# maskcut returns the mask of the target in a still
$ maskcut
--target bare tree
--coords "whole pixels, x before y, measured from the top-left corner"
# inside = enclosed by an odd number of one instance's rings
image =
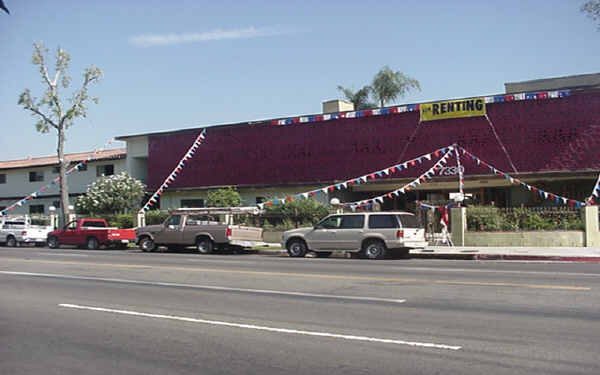
[[[600,0],[591,0],[584,3],[580,9],[582,12],[587,13],[588,17],[597,22],[600,21]],[[600,24],[599,22],[598,29],[599,31],[600,29]]]
[[[67,52],[59,47],[57,52],[53,78],[49,72],[46,61],[48,50],[40,41],[33,44],[34,49],[32,63],[38,67],[42,78],[42,83],[45,88],[44,96],[40,98],[32,97],[29,89],[25,89],[19,98],[18,104],[23,106],[26,110],[30,111],[32,116],[37,118],[36,128],[39,133],[48,133],[52,127],[57,131],[57,153],[59,165],[61,207],[64,221],[68,218],[69,210],[69,199],[66,172],[68,164],[64,157],[65,132],[74,122],[78,118],[87,116],[87,105],[90,100],[98,104],[98,98],[89,98],[88,93],[88,86],[99,81],[103,74],[101,70],[93,65],[84,71],[82,87],[74,91],[70,99],[66,100],[62,98],[59,92],[59,88],[68,89],[72,80],[68,73],[68,69],[71,58]],[[68,101],[68,105],[64,105],[65,101]]]

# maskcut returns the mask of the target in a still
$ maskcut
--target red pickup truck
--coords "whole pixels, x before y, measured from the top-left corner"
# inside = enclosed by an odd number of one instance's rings
[[[49,233],[47,239],[48,248],[58,248],[61,244],[82,246],[88,249],[97,249],[101,246],[112,247],[120,249],[126,249],[129,242],[135,241],[135,229],[125,229],[109,228],[105,219],[89,219],[85,218],[70,222],[62,228]]]

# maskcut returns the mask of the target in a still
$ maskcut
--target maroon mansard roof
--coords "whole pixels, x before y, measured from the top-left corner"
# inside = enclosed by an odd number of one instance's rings
[[[206,139],[170,188],[185,188],[232,185],[267,185],[328,182],[356,177],[381,169],[452,144],[457,143],[497,168],[513,174],[508,159],[485,117],[450,119],[419,123],[419,111],[394,114],[280,126],[265,123],[207,128]],[[487,104],[487,114],[519,173],[600,171],[600,92],[589,91],[576,93],[564,98],[529,100]],[[149,187],[158,187],[179,161],[199,133],[199,129],[149,135]],[[432,164],[424,164],[397,174],[393,177],[416,177]],[[467,174],[489,174],[489,170],[479,167],[470,160],[463,160]]]

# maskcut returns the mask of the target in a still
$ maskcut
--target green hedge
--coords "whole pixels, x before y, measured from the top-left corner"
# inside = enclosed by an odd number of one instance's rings
[[[542,230],[584,230],[584,223],[578,211],[560,210],[537,210],[525,208],[517,208],[510,210],[500,209],[496,207],[484,206],[471,206],[467,208],[467,229],[473,231],[497,231]]]

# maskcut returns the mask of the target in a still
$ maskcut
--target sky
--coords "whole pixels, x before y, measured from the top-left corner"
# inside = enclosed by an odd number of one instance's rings
[[[0,13],[0,161],[56,154],[56,133],[40,134],[35,129],[36,119],[17,104],[19,95],[27,88],[38,98],[44,91],[39,72],[31,62],[34,41],[42,41],[49,49],[49,61],[53,60],[57,47],[64,48],[71,56],[70,74],[73,78],[71,88],[63,91],[66,99],[81,85],[83,70],[93,64],[104,71],[101,83],[90,86],[89,94],[100,98],[99,104],[90,103],[87,118],[78,120],[67,132],[66,152],[87,152],[103,146],[111,139],[118,136],[319,113],[323,101],[342,98],[337,85],[357,89],[370,83],[374,75],[385,65],[418,80],[422,88],[398,100],[397,104],[504,93],[504,83],[560,76],[600,72],[600,33],[596,24],[579,10],[584,1],[571,0],[437,1],[354,1],[304,1],[102,0],[3,0],[11,14]],[[110,147],[125,146],[120,141]]]

